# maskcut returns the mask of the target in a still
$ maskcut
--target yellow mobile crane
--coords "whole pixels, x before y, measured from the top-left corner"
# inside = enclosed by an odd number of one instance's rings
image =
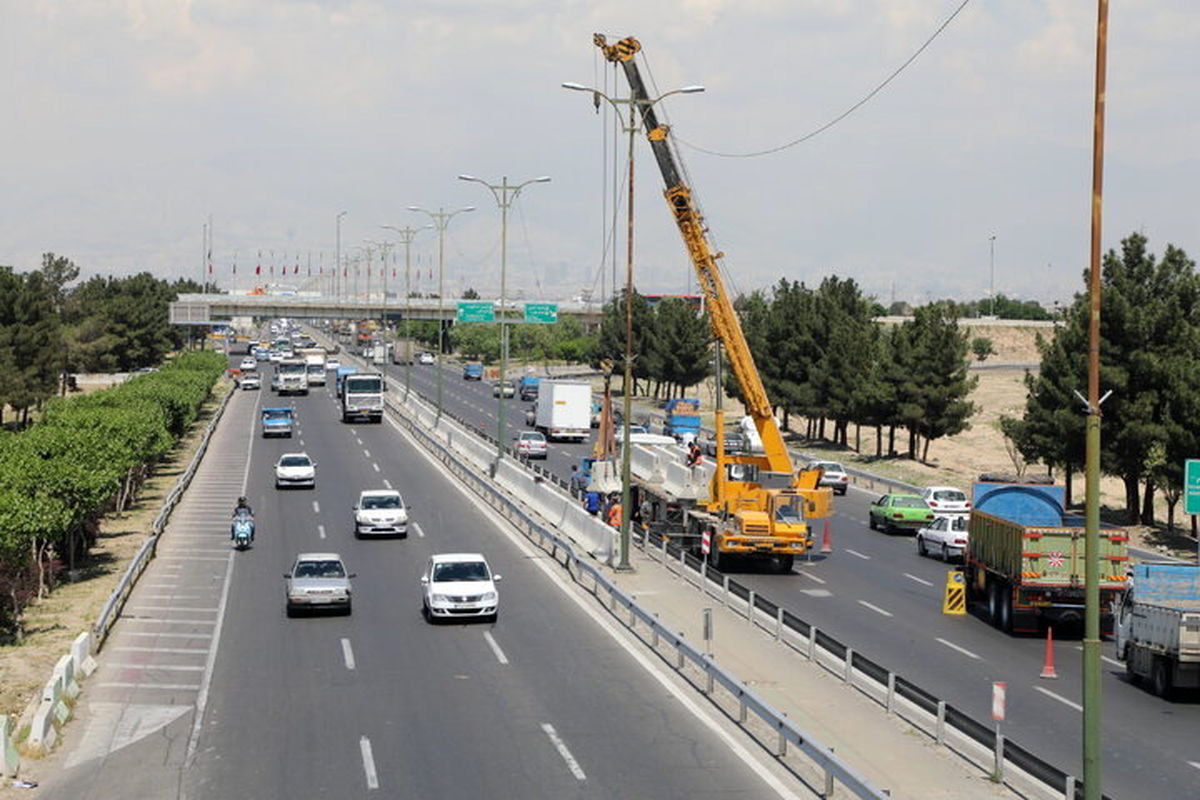
[[[631,102],[639,109],[644,129],[665,183],[665,195],[695,270],[710,316],[714,333],[726,351],[748,413],[754,423],[764,448],[762,453],[725,454],[724,419],[719,406],[716,415],[716,466],[707,497],[687,505],[676,498],[655,496],[653,487],[638,486],[644,524],[662,523],[695,542],[707,531],[710,539],[710,559],[714,566],[730,554],[772,559],[782,572],[790,571],[795,557],[814,546],[810,520],[828,518],[833,512],[832,490],[819,487],[820,470],[795,471],[716,261],[724,255],[710,248],[702,218],[677,164],[681,163],[670,143],[669,130],[659,122],[634,58],[642,46],[632,36],[610,45],[602,34],[595,34],[594,41],[608,61],[621,65],[631,89]]]

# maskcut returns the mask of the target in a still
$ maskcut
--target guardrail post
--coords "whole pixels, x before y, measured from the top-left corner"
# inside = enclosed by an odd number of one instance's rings
[[[744,692],[739,689],[739,707],[738,720],[739,724],[745,724],[747,720],[747,705],[744,698]]]
[[[894,708],[895,682],[895,674],[889,671],[887,678],[887,688],[886,711],[889,716],[893,714]]]
[[[826,798],[832,798],[834,791],[834,774],[831,768],[827,765],[825,769],[825,781],[823,797]],[[832,753],[832,748],[830,748],[830,752]]]
[[[809,636],[807,650],[807,656],[809,660],[815,662],[816,658],[816,641],[818,632],[818,628],[814,625],[810,625]]]
[[[676,667],[677,671],[682,671],[684,664],[684,658],[682,650],[679,646],[679,642],[676,642]]]
[[[729,576],[725,575],[723,578],[723,583],[722,606],[728,606],[729,588]]]
[[[843,679],[845,683],[853,685],[852,671],[853,653],[853,648],[847,647],[846,649],[845,658]]]
[[[937,706],[937,718],[935,736],[936,742],[939,746],[944,744],[945,723],[946,711],[946,702],[943,700],[939,700]]]
[[[1067,775],[1064,790],[1064,800],[1075,800],[1076,794],[1076,778],[1072,775]]]
[[[706,593],[707,581],[707,571],[708,565],[707,558],[704,558],[701,562],[700,570],[699,574],[700,576],[699,588],[702,593]]]
[[[747,617],[748,622],[753,628],[754,622],[755,596],[755,590],[751,589],[748,594]]]
[[[1001,784],[1004,780],[1004,737],[997,724],[995,736],[994,763],[994,779]]]
[[[706,694],[712,695],[714,690],[714,680],[711,667],[712,667],[711,662],[705,664],[706,680]],[[711,658],[710,654],[709,658]]]
[[[654,615],[655,620],[652,626],[652,648],[657,649],[659,642],[658,615],[656,611]]]
[[[663,534],[660,538],[661,550],[661,563],[665,566],[668,560],[667,556],[668,554],[668,538]]]
[[[776,641],[780,641],[782,637],[783,620],[784,610],[782,606],[777,607],[775,637]]]
[[[776,755],[781,758],[786,756],[787,748],[787,741],[784,732],[784,725],[782,719],[778,723],[778,742]]]
[[[686,582],[686,550],[681,547],[680,549],[679,556],[680,574],[682,579]]]

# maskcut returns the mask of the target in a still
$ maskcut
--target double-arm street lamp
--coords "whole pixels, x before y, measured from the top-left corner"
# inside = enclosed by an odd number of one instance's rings
[[[563,88],[591,93],[597,107],[601,98],[609,103],[619,119],[622,105],[629,106],[628,122],[623,129],[629,136],[628,151],[627,248],[626,291],[626,340],[623,381],[623,403],[622,494],[619,562],[616,569],[629,570],[630,523],[632,515],[631,503],[630,444],[632,408],[632,338],[633,300],[634,160],[634,137],[639,130],[637,114],[638,107],[650,107],[671,95],[704,92],[704,86],[688,86],[666,92],[653,99],[614,98],[594,88],[571,82],[564,82]]]
[[[436,364],[437,374],[436,378],[437,422],[440,423],[443,401],[443,380],[442,359],[444,347],[444,336],[445,326],[443,318],[444,270],[444,233],[451,219],[461,213],[475,210],[473,206],[466,206],[447,212],[442,206],[435,212],[416,206],[409,206],[407,210],[423,213],[430,217],[439,236],[438,257],[438,290],[437,294],[438,304],[438,348]]]
[[[497,459],[502,458],[506,439],[505,396],[505,383],[508,367],[508,339],[506,322],[507,314],[506,281],[506,263],[507,221],[508,210],[519,195],[522,188],[532,183],[545,183],[551,180],[548,175],[528,180],[518,184],[509,184],[506,175],[499,184],[493,184],[476,177],[464,174],[457,177],[461,180],[479,183],[490,190],[500,209],[502,217],[501,238],[500,310],[499,314],[501,363],[498,396],[497,435]]]
[[[412,227],[399,227],[383,224],[382,228],[390,230],[398,234],[405,249],[405,333],[406,343],[405,380],[405,399],[407,400],[411,385],[412,344],[411,331],[411,245],[414,238],[420,231],[428,229],[432,226],[426,225],[418,228]]]

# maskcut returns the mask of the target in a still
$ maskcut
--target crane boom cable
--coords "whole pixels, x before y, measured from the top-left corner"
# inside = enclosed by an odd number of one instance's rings
[[[777,146],[761,150],[739,153],[718,151],[702,147],[679,137],[675,137],[680,143],[696,151],[709,155],[725,158],[749,158],[774,154],[811,140],[848,117],[866,104],[885,88],[919,57],[949,25],[971,1],[963,0],[960,4],[923,43],[918,49],[885,79],[862,98],[840,114],[805,135]]]

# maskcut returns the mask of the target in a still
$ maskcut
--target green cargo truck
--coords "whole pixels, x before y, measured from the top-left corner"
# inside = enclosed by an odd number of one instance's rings
[[[985,604],[985,618],[1004,632],[1039,632],[1044,625],[1059,623],[1082,623],[1084,615],[1085,535],[1084,518],[1064,513],[1065,488],[1053,485],[1049,478],[983,475],[974,486],[964,570],[970,599]],[[1121,528],[1101,525],[1099,544],[1101,624],[1104,631],[1112,631],[1112,605],[1123,590],[1128,561],[1126,532]]]

